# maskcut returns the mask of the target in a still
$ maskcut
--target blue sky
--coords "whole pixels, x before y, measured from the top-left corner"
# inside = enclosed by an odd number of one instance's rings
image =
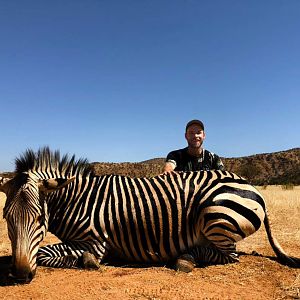
[[[62,152],[86,158],[90,161],[115,162],[137,162],[156,157],[165,157],[169,151],[187,146],[184,137],[185,124],[191,119],[198,118],[205,123],[207,136],[204,147],[224,157],[237,157],[289,149],[300,146],[300,0],[211,0],[159,0],[113,0],[15,1],[1,0],[0,5],[0,92],[1,122],[0,171],[14,170],[14,159],[28,148],[35,149],[47,145]]]

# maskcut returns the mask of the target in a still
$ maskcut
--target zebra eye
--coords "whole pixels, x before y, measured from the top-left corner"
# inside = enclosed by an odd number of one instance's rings
[[[41,215],[37,216],[36,221],[36,222],[41,223],[42,221],[42,217]]]

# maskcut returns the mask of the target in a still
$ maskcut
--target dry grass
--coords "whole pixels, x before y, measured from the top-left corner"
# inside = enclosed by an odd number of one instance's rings
[[[265,190],[261,191],[266,200],[271,219],[274,229],[274,233],[278,240],[282,241],[287,244],[292,243],[296,241],[300,242],[300,186],[295,186],[293,190],[283,190],[281,186],[273,186]],[[299,255],[299,251],[298,253],[293,253],[298,255]]]
[[[10,250],[10,246],[9,241],[7,235],[7,228],[6,223],[3,219],[3,209],[5,202],[6,197],[4,193],[0,192],[0,212],[1,210],[0,219],[0,254],[1,256],[10,255],[11,251]]]
[[[256,188],[261,192],[265,199],[271,220],[273,234],[283,247],[284,249],[290,245],[299,243],[300,239],[300,186],[295,186],[293,190],[283,190],[281,186],[269,186],[265,189],[261,187]],[[270,249],[269,253],[264,254],[273,255],[273,251],[272,251],[266,236],[265,230],[260,229],[257,233],[240,242],[238,246],[240,250],[248,252],[255,251],[259,252],[266,248]],[[287,253],[299,257],[299,251],[296,253],[290,253],[290,251]]]

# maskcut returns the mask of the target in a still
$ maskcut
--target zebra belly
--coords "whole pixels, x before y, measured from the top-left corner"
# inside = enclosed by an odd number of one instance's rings
[[[190,232],[187,226],[178,226],[177,230],[173,228],[167,231],[162,228],[158,231],[144,230],[127,230],[131,228],[129,225],[122,231],[111,231],[107,240],[109,247],[108,251],[109,255],[124,260],[132,262],[159,263],[164,263],[176,258],[181,255],[188,252],[188,250],[196,246],[208,245],[210,243],[203,234],[199,230],[194,236],[192,232],[196,232],[195,227],[192,225]]]

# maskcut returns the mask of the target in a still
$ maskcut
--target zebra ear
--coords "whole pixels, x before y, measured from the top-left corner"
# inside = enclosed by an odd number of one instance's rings
[[[53,178],[46,180],[47,179],[41,180],[40,180],[38,184],[40,191],[44,192],[45,193],[49,193],[60,189],[66,186],[70,183],[74,181],[76,177],[74,176],[68,179],[62,178]]]
[[[6,193],[7,189],[8,186],[11,179],[12,178],[8,178],[0,177],[0,191]]]

